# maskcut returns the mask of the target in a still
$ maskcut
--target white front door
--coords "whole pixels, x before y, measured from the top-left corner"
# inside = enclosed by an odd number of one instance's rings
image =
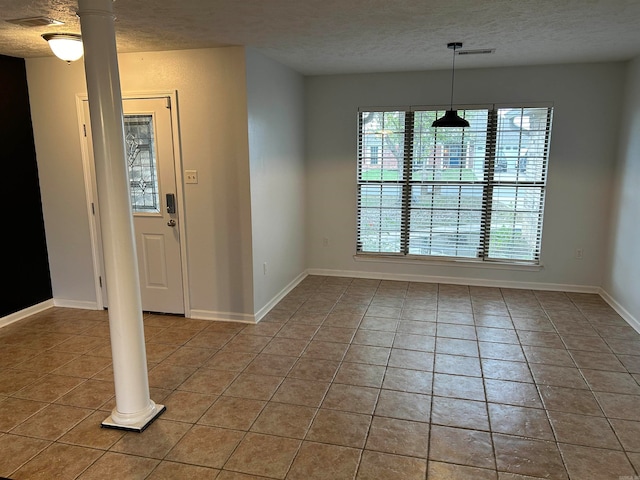
[[[126,154],[129,175],[131,200],[140,278],[140,285],[143,311],[184,314],[184,302],[178,206],[170,105],[166,97],[159,98],[127,99],[123,100]],[[92,146],[87,101],[85,115],[88,143]],[[106,282],[102,282],[104,304],[107,305]],[[92,158],[92,148],[88,149]]]

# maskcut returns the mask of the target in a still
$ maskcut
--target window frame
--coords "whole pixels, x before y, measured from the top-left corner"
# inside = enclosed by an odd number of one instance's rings
[[[553,102],[536,102],[534,103],[504,103],[464,105],[457,106],[457,110],[487,110],[486,143],[484,154],[484,172],[482,181],[463,182],[461,178],[457,185],[482,185],[482,205],[479,242],[476,256],[432,255],[409,253],[410,233],[410,219],[412,208],[411,189],[412,185],[426,185],[412,180],[412,169],[414,165],[414,113],[420,111],[436,112],[438,118],[449,106],[426,105],[395,107],[358,107],[356,183],[357,189],[356,250],[354,258],[359,259],[374,258],[402,259],[445,263],[462,262],[467,264],[507,266],[540,267],[542,263],[542,241],[546,193],[550,155],[551,136],[554,110]],[[501,156],[497,152],[497,139],[500,132],[498,115],[499,109],[528,109],[526,108],[547,109],[545,129],[540,131],[545,135],[540,166],[541,170],[541,181],[516,180],[508,181],[498,178],[496,167]],[[538,217],[535,246],[532,260],[516,258],[489,257],[493,198],[499,187],[515,188],[518,197],[518,188],[539,188],[538,206],[537,213]],[[361,168],[363,164],[363,112],[373,113],[396,112],[404,112],[404,139],[402,175],[401,180],[362,180],[361,175]],[[402,189],[401,224],[399,229],[400,241],[399,251],[387,252],[363,251],[361,239],[362,185],[380,185],[382,195],[382,185],[396,185]],[[516,170],[521,171],[519,153]],[[519,214],[518,207],[514,205],[512,212]],[[381,161],[384,153],[379,151]]]

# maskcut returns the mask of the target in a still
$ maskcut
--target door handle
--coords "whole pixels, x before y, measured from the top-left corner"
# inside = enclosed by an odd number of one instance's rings
[[[176,225],[176,221],[174,219],[170,219],[167,223],[167,225],[171,227],[175,227]]]
[[[167,193],[166,196],[167,213],[171,214],[175,214],[176,212],[176,203],[175,194],[171,193]]]

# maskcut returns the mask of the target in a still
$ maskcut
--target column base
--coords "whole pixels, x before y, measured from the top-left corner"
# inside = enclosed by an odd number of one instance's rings
[[[151,414],[139,420],[134,421],[130,423],[124,424],[116,422],[111,415],[101,423],[101,428],[106,428],[137,432],[141,433],[163,413],[167,408],[163,405],[154,404],[156,405]]]

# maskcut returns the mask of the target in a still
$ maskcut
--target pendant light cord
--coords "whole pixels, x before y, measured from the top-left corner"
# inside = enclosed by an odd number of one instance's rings
[[[452,68],[451,89],[451,91],[450,110],[453,110],[454,88],[455,70],[455,57],[456,47],[455,43],[453,47]]]

